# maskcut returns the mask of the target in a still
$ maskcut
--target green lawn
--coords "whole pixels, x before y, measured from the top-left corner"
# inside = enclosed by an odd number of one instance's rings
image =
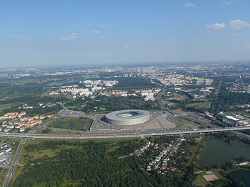
[[[48,126],[52,128],[71,129],[69,130],[80,130],[84,131],[88,130],[90,126],[92,123],[92,119],[86,118],[76,118],[70,117],[72,118],[58,118],[52,121]]]
[[[51,131],[50,131],[47,133],[45,134],[57,134],[60,135],[58,134],[63,135],[71,135],[76,133],[69,131],[67,131],[53,130]],[[38,132],[36,133],[38,134],[44,134],[44,132],[40,131]]]
[[[199,102],[195,103],[191,103],[186,105],[186,107],[193,107],[199,109],[208,109],[209,108],[211,103],[209,102]]]
[[[213,183],[212,182],[208,182],[204,179],[203,175],[206,175],[206,172],[203,172],[199,173],[195,181],[195,186],[203,187],[204,186],[213,186]],[[214,169],[210,171],[214,172],[212,173],[215,174],[219,179],[220,180],[225,180],[225,178],[224,178],[220,175],[220,171],[224,171],[220,169]]]
[[[9,109],[15,107],[17,107],[21,105],[21,103],[17,102],[13,102],[15,103],[1,104],[0,107],[0,112],[1,112],[5,109]]]
[[[193,123],[189,120],[185,119],[181,117],[174,117],[174,121],[175,121],[184,125],[188,124],[192,124]]]
[[[4,184],[3,183],[5,179],[5,177],[8,171],[8,169],[2,168],[0,168],[0,184]]]
[[[198,175],[195,181],[195,186],[197,186],[201,187],[205,186],[209,184],[209,182],[208,182],[204,179],[202,175]]]
[[[166,99],[170,101],[173,100],[182,100],[182,101],[187,99],[187,96],[184,95],[179,93],[173,93],[173,97]]]

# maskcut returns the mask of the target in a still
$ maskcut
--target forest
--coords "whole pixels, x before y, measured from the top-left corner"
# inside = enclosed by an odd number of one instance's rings
[[[66,103],[66,106],[70,109],[76,110],[80,110],[85,112],[88,113],[96,111],[98,112],[113,111],[137,108],[135,109],[149,110],[160,109],[159,105],[157,101],[145,101],[144,102],[143,97],[134,97],[136,96],[124,97],[115,96],[113,97],[102,96],[98,96],[94,99],[88,98],[80,99],[76,99]]]
[[[141,157],[135,156],[131,156],[120,160],[118,157],[132,153],[143,145],[145,145],[145,139],[132,139],[130,140],[109,140],[100,142],[90,141],[85,142],[75,141],[47,141],[31,142],[26,145],[21,159],[25,165],[24,167],[17,166],[21,169],[21,174],[17,176],[16,180],[10,185],[14,187],[33,186],[116,186],[143,186],[178,186],[181,180],[181,172],[173,172],[169,170],[165,175],[157,173],[157,169],[150,172],[146,171],[146,166],[156,153],[155,151],[150,150]],[[186,156],[181,158],[180,153],[173,157],[176,161],[171,164],[178,163],[183,170],[193,150],[191,147],[197,144],[193,141],[187,141],[183,147],[187,152]],[[157,142],[162,146],[178,138],[179,137],[162,137],[151,141]]]

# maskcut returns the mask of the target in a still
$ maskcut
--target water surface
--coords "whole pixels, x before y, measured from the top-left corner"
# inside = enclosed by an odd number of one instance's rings
[[[239,170],[235,171],[229,174],[229,175],[239,183],[242,183],[246,186],[250,186],[250,171],[248,170]]]
[[[56,126],[54,127],[59,128],[63,125],[63,122],[58,122],[60,123],[56,124]]]
[[[69,126],[72,130],[75,126],[75,124],[69,124]]]
[[[250,155],[250,145],[245,144],[241,142],[231,143],[227,143],[224,141],[220,139],[212,139],[208,140],[207,145],[201,158],[198,164],[202,167],[207,167],[214,164],[222,163],[226,161],[233,161],[231,160],[237,161],[241,161],[241,157],[249,157]]]

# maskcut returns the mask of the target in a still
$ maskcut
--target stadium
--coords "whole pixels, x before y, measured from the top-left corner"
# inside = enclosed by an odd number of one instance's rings
[[[147,122],[150,118],[150,114],[148,111],[133,109],[129,109],[131,110],[124,110],[112,112],[106,115],[107,122],[114,125],[134,125]]]

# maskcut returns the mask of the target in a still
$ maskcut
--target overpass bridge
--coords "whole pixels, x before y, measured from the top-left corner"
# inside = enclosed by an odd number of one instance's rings
[[[160,132],[145,134],[140,134],[143,136],[156,136],[171,135],[175,135],[192,134],[198,134],[209,133],[220,132],[233,131],[250,130],[250,127],[233,127],[231,128],[226,128],[210,129],[200,130],[186,131],[182,131],[166,132]]]

